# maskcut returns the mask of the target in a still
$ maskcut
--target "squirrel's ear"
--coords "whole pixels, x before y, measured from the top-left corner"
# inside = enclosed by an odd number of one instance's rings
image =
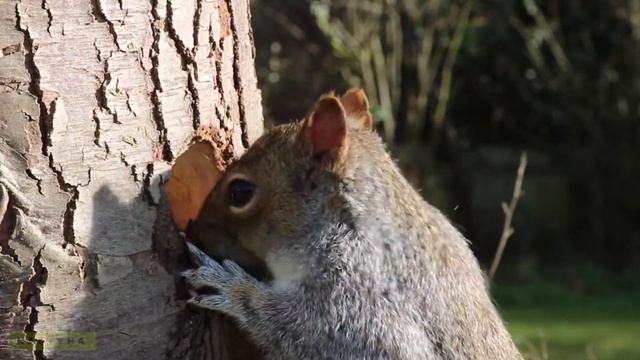
[[[309,143],[314,156],[328,154],[339,155],[345,147],[347,138],[346,133],[346,117],[345,112],[339,100],[335,97],[331,95],[327,95],[320,98],[311,112],[306,119],[303,132],[305,137]]]
[[[347,119],[347,123],[350,128],[355,128],[367,130],[372,130],[372,117],[369,111],[369,105],[367,97],[364,91],[359,88],[351,88],[342,96],[341,101],[345,111]]]

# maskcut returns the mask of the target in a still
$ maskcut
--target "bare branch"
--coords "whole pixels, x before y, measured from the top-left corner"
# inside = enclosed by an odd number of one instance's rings
[[[502,206],[505,216],[502,232],[496,253],[490,268],[489,274],[489,278],[493,279],[499,265],[508,241],[508,240],[514,232],[512,225],[512,220],[519,200],[523,193],[522,191],[522,187],[525,171],[527,164],[527,157],[526,152],[523,152],[521,156],[511,200],[508,206],[503,202]]]

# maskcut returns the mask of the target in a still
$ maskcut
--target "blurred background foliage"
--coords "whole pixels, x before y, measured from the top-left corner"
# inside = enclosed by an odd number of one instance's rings
[[[514,217],[514,230],[492,288],[522,349],[533,359],[640,359],[640,153],[640,0],[583,1],[571,0],[351,0],[252,0],[257,65],[267,123],[275,124],[302,118],[319,94],[331,90],[341,92],[352,86],[364,87],[370,99],[377,129],[404,170],[426,198],[446,213],[469,239],[482,264],[488,267],[495,253],[504,217],[500,204],[510,199],[520,153],[527,150],[529,162],[524,180],[524,193]]]

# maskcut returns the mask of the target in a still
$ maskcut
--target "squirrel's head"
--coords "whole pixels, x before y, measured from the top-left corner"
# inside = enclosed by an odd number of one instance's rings
[[[241,158],[231,164],[206,201],[194,226],[198,237],[209,254],[221,258],[231,258],[250,271],[266,258],[267,251],[304,236],[312,228],[318,214],[330,201],[339,201],[334,195],[344,175],[353,135],[371,132],[372,120],[366,96],[361,89],[350,89],[341,99],[331,94],[322,96],[301,122],[277,126],[268,131],[255,142]]]

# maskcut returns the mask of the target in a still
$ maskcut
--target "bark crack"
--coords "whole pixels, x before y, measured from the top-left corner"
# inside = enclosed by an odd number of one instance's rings
[[[160,34],[164,26],[164,21],[160,19],[158,12],[158,4],[157,0],[151,0],[152,8],[152,14],[153,18],[151,25],[153,37],[153,41],[150,52],[150,57],[152,65],[150,75],[154,89],[151,93],[152,111],[154,121],[158,134],[158,140],[161,151],[156,152],[159,155],[158,160],[172,161],[173,157],[167,132],[168,131],[164,122],[162,108],[162,104],[159,95],[162,89],[159,73],[159,48]]]
[[[195,58],[195,54],[199,45],[199,29],[202,10],[202,1],[204,0],[196,0],[196,9],[195,9],[193,26],[194,28],[193,37],[194,45],[192,57],[193,55]],[[196,75],[196,81],[197,79],[197,73]]]
[[[34,360],[47,360],[43,353],[44,345],[44,340],[36,338],[37,334],[37,331],[35,331],[35,326],[38,322],[38,312],[35,306],[30,308],[29,313],[28,323],[25,325],[24,330],[25,337],[24,340],[32,344],[32,352]]]
[[[148,163],[146,168],[146,172],[143,179],[143,187],[142,198],[148,203],[153,206],[157,206],[159,204],[155,200],[151,192],[151,181],[153,177],[154,173],[154,167],[153,163]]]
[[[22,283],[19,295],[20,304],[25,312],[30,307],[28,323],[24,327],[25,340],[33,344],[32,350],[34,359],[46,359],[43,353],[44,344],[44,340],[36,338],[37,334],[35,327],[38,322],[38,306],[49,306],[53,312],[56,308],[50,304],[43,304],[40,295],[42,287],[46,285],[48,274],[48,270],[43,265],[41,261],[42,252],[46,245],[41,247],[33,260],[32,267],[32,275],[28,280]]]
[[[192,126],[194,130],[198,129],[201,123],[200,117],[199,100],[199,94],[196,86],[195,85],[194,74],[196,65],[194,64],[188,74],[187,83],[187,88],[191,96],[191,105],[193,117],[193,124]]]
[[[229,12],[231,32],[233,41],[233,65],[234,73],[233,77],[234,83],[234,87],[238,96],[239,119],[241,131],[241,137],[242,143],[245,148],[249,148],[249,140],[247,131],[246,116],[245,112],[243,88],[241,80],[240,57],[240,46],[238,34],[238,30],[236,24],[236,16],[235,11],[231,3],[232,0],[225,0]]]
[[[40,86],[41,76],[38,68],[35,62],[35,54],[37,47],[34,43],[29,30],[28,25],[23,24],[22,15],[20,12],[20,2],[16,6],[16,29],[23,33],[23,46],[25,50],[25,66],[30,76],[29,92],[36,98],[40,109],[39,122],[39,126],[41,135],[42,149],[42,154],[48,156],[48,147],[51,146],[51,137],[53,110],[50,115],[43,99],[43,93]],[[50,105],[53,106],[53,101]]]
[[[97,59],[98,62],[102,62],[101,51],[97,44],[97,38],[94,38],[94,40],[93,44],[96,51],[96,55]]]
[[[78,185],[73,185],[66,182],[62,173],[62,169],[56,168],[52,153],[49,156],[49,166],[56,176],[59,188],[68,193],[70,197],[66,205],[65,212],[63,218],[63,242],[62,246],[65,250],[68,244],[75,244],[75,236],[73,222],[74,224],[74,216],[77,205],[77,202],[79,198],[79,192]],[[91,180],[90,168],[89,170],[88,182],[84,186],[88,185]]]
[[[107,113],[112,116],[113,123],[118,124],[122,124],[118,119],[117,111],[113,111],[108,104],[108,100],[106,94],[106,88],[111,81],[111,75],[109,71],[109,60],[113,54],[108,55],[110,56],[103,60],[103,74],[104,76],[96,90],[95,96],[98,107],[103,110]],[[96,128],[94,132],[94,142],[97,146],[101,147],[99,142],[100,136],[100,121],[98,113],[94,110],[93,114],[93,118],[96,123]]]
[[[28,113],[23,110],[21,110],[21,111],[26,118],[27,118],[27,122],[34,122],[38,120],[36,119],[34,119],[32,115]]]
[[[47,32],[51,38],[51,32],[50,30],[52,26],[53,18],[50,8],[48,5],[46,0],[42,0],[41,5],[42,9],[46,11],[48,19],[47,26]]]
[[[29,168],[28,167],[25,171],[26,175],[30,178],[36,181],[36,185],[38,189],[38,192],[39,194],[44,196],[44,194],[42,188],[42,179],[36,177],[32,170]]]
[[[67,202],[64,215],[63,222],[63,236],[64,242],[61,246],[66,249],[68,244],[75,244],[74,217],[75,211],[77,207],[77,202],[79,198],[79,191],[77,187],[73,187],[71,194],[70,200]]]
[[[17,221],[16,214],[8,191],[4,185],[0,183],[0,254],[8,255],[11,259],[19,265],[22,265],[18,258],[17,254],[14,249],[10,247],[9,241],[13,238],[16,229]]]
[[[221,106],[226,107],[225,102],[223,87],[221,58],[222,56],[222,39],[219,47],[213,36],[213,31],[212,26],[210,23],[208,32],[209,36],[209,43],[211,47],[211,52],[210,57],[215,57],[214,65],[216,70],[215,81],[215,85],[220,97]],[[215,112],[217,117],[219,121],[218,127],[226,131],[228,129],[225,123],[223,115],[220,110],[220,109],[217,103],[215,107]],[[228,109],[227,112],[228,115]]]
[[[89,288],[89,289],[98,287],[96,276],[97,270],[97,255],[89,251],[86,247],[81,244],[75,244],[75,249],[82,260],[79,266],[79,276],[83,284]]]
[[[133,178],[134,182],[138,183],[140,181],[139,176],[137,172],[137,166],[134,164],[130,164],[126,159],[126,155],[122,152],[120,152],[120,160],[125,167],[129,168],[130,172],[130,174]]]
[[[113,41],[116,46],[118,50],[122,51],[117,41],[118,37],[117,33],[114,26],[113,22],[108,19],[105,14],[102,8],[100,0],[91,0],[90,4],[91,6],[91,14],[96,21],[100,23],[106,23],[108,30],[112,37]]]
[[[0,58],[6,56],[8,56],[20,51],[22,47],[21,44],[13,44],[2,48],[2,50]]]
[[[99,147],[101,147],[100,140],[101,133],[100,132],[101,129],[100,124],[100,119],[98,115],[98,113],[96,109],[94,109],[93,112],[93,119],[95,123],[94,138],[94,144],[98,146]]]
[[[126,104],[127,108],[131,114],[135,117],[137,117],[137,113],[133,110],[131,103],[130,95],[129,92],[125,92],[126,98]]]
[[[165,23],[168,36],[174,42],[177,52],[180,57],[182,70],[187,72],[187,90],[190,95],[193,120],[193,128],[194,130],[198,128],[200,124],[199,95],[195,83],[194,77],[196,77],[195,73],[197,73],[197,65],[194,60],[195,45],[191,51],[187,48],[182,39],[178,35],[173,24],[174,15],[170,0],[167,0],[166,11],[167,16]],[[194,34],[197,32],[194,28]]]

